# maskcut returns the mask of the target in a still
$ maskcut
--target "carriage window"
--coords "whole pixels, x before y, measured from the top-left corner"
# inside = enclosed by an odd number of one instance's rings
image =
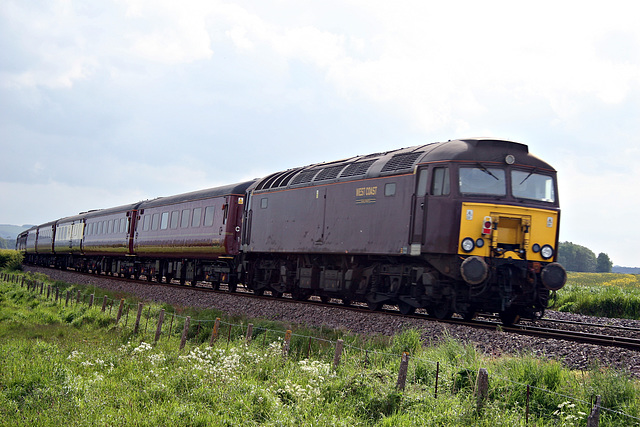
[[[450,194],[450,190],[449,169],[445,167],[437,167],[433,169],[433,176],[432,183],[431,194],[435,196],[447,195]]]
[[[205,213],[204,224],[205,228],[213,225],[214,217],[214,208],[213,206],[209,206],[205,208]]]
[[[385,196],[394,196],[396,192],[396,183],[389,183],[385,184]]]
[[[187,228],[189,225],[189,219],[190,209],[184,209],[183,211],[182,209],[182,214],[180,227],[183,228]]]
[[[120,233],[124,233],[126,232],[127,224],[126,218],[121,218],[120,223]]]
[[[161,229],[163,230],[168,228],[169,220],[169,212],[164,212],[162,213],[161,222]]]
[[[102,234],[107,234],[108,232],[108,221],[106,220],[102,222],[102,226],[101,231]]]
[[[150,227],[150,215],[145,215],[143,221],[143,231],[149,231]]]
[[[202,208],[195,208],[193,212],[192,227],[199,227],[201,222],[201,214]]]
[[[156,230],[159,228],[160,213],[154,213],[152,217],[152,219],[151,230],[155,231]]]
[[[491,195],[502,196],[506,195],[506,187],[505,172],[503,169],[489,168],[480,165],[477,167],[462,167],[459,171],[459,186],[461,194],[470,194]]]
[[[266,209],[268,206],[268,199],[266,198],[262,198],[261,201],[261,207],[262,209]]]
[[[513,170],[511,174],[512,188],[512,193],[514,197],[548,202],[555,202],[554,187],[554,181],[552,177],[531,172]]]
[[[174,229],[178,228],[178,225],[180,212],[176,210],[177,211],[172,211],[171,216],[171,228]]]

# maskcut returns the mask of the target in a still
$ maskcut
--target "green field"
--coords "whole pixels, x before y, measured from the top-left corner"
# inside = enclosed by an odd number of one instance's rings
[[[487,358],[472,347],[450,339],[437,346],[424,345],[418,331],[406,330],[393,337],[364,337],[341,331],[311,329],[252,319],[224,317],[222,313],[175,308],[167,305],[144,305],[137,335],[133,333],[137,301],[130,299],[117,326],[114,320],[122,295],[107,294],[109,303],[102,312],[103,293],[82,286],[47,282],[34,290],[4,280],[0,285],[0,425],[71,425],[270,426],[328,425],[403,426],[505,426],[524,425],[528,415],[529,426],[585,425],[592,396],[601,395],[606,409],[600,416],[600,425],[632,425],[640,422],[640,384],[625,374],[595,366],[588,372],[575,372],[564,369],[559,362],[545,361],[526,354],[518,357]],[[478,369],[487,368],[489,375],[488,397],[479,409],[474,391]],[[409,361],[404,390],[397,388],[402,352],[409,352]],[[180,339],[187,314],[192,317],[185,348],[180,350]],[[163,309],[167,312],[158,343],[153,342],[159,313]],[[337,339],[344,340],[344,350],[337,366],[333,366]],[[221,317],[219,337],[209,346],[215,317]],[[287,355],[282,354],[286,328],[294,329]],[[255,326],[249,344],[246,340],[248,322]],[[88,306],[89,292],[95,292],[93,308]],[[60,299],[55,302],[54,287],[58,288]],[[527,384],[529,388],[529,407],[527,416]]]
[[[557,300],[553,308],[558,310],[596,316],[618,318],[640,319],[640,275],[609,273],[573,273],[569,272],[566,286],[557,293]]]

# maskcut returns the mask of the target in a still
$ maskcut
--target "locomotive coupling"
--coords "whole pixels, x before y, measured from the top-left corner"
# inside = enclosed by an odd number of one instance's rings
[[[487,264],[482,257],[478,256],[470,256],[463,261],[460,267],[462,278],[468,283],[472,285],[476,285],[482,283],[488,276],[489,272],[489,268]]]
[[[566,282],[567,276],[566,271],[562,265],[556,262],[552,262],[544,267],[541,273],[541,277],[543,285],[548,289],[552,291],[556,291],[562,288]]]

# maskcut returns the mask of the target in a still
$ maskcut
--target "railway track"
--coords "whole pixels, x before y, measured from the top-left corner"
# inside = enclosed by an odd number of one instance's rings
[[[425,321],[464,326],[480,329],[491,330],[500,330],[504,332],[548,339],[562,340],[608,347],[616,347],[640,352],[640,328],[545,318],[539,319],[538,323],[525,322],[511,326],[504,326],[499,321],[482,320],[496,316],[480,316],[477,320],[467,321],[457,318],[442,320],[431,317],[421,310],[411,315],[404,315],[392,306],[384,306],[382,310],[374,312],[376,313],[407,318],[420,319]],[[221,293],[246,298],[263,299],[272,300],[277,299],[283,303],[307,304],[321,306],[337,307],[345,310],[374,313],[363,303],[344,304],[342,300],[333,299],[326,301],[321,301],[319,297],[312,297],[307,300],[297,300],[291,297],[280,295],[257,295],[243,286],[238,286],[235,292],[230,292],[226,285],[221,285],[220,289],[215,289],[210,285],[202,283],[198,286],[191,286],[170,282],[171,283],[140,280],[136,281],[130,278],[82,273],[67,269],[67,272],[85,276],[146,285],[151,286],[161,286],[182,289],[187,289],[205,292]],[[554,324],[561,325],[565,328],[544,327],[540,324]],[[590,331],[566,329],[567,327],[579,327]],[[625,337],[617,332],[625,332]],[[607,330],[616,332],[602,333]]]

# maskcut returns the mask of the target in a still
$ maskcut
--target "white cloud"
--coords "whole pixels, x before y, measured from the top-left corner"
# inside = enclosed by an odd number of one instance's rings
[[[0,49],[4,54],[0,69],[0,144],[17,150],[3,150],[15,171],[26,171],[34,186],[2,187],[15,198],[27,191],[55,204],[54,191],[67,198],[77,191],[92,191],[117,204],[112,190],[99,190],[100,183],[115,185],[118,176],[137,176],[139,186],[152,196],[217,184],[250,171],[269,173],[276,169],[436,140],[467,136],[498,136],[529,143],[533,153],[551,162],[560,171],[564,238],[610,253],[615,262],[630,254],[606,249],[610,243],[640,238],[628,225],[637,209],[637,190],[625,183],[639,179],[637,167],[640,126],[637,119],[640,102],[640,31],[630,1],[611,0],[605,4],[541,1],[534,5],[510,1],[394,2],[379,0],[327,0],[323,2],[240,0],[117,0],[113,2],[83,2],[60,0],[36,4],[7,0],[0,3]],[[606,233],[586,234],[588,212],[613,219]],[[92,174],[83,169],[86,188],[76,189],[69,182],[90,157]],[[130,191],[125,201],[134,201],[144,190]],[[90,199],[82,209],[93,207],[98,199]],[[55,154],[48,154],[47,145],[55,146]],[[234,153],[239,146],[249,154]],[[616,205],[615,213],[602,208]]]

